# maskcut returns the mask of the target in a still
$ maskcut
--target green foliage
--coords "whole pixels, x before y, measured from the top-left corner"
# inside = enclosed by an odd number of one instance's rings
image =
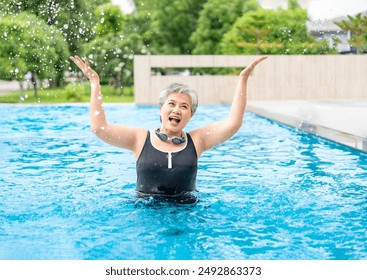
[[[101,5],[108,4],[112,3],[111,2],[111,0],[89,0],[88,2],[88,6],[89,5],[93,8],[95,9],[96,8]]]
[[[96,27],[97,30],[99,29],[103,30],[103,27],[106,22],[108,23],[105,31],[96,31],[96,37],[92,41],[85,45],[86,53],[95,69],[97,69],[103,84],[111,84],[116,88],[120,88],[123,86],[131,86],[133,82],[133,55],[136,53],[144,53],[145,49],[141,37],[135,32],[128,32],[132,29],[133,23],[129,22],[131,17],[123,15],[117,6],[111,5],[105,5],[98,8],[96,12],[101,14],[101,15],[104,20],[102,25]]]
[[[288,0],[288,9],[291,10],[295,10],[302,9],[300,5],[297,0]]]
[[[128,37],[132,34],[138,35],[147,49],[147,53],[158,53],[154,49],[153,43],[158,41],[156,32],[153,27],[153,15],[155,11],[155,5],[154,1],[150,0],[147,1],[143,0],[135,0],[136,11],[127,18],[126,27],[126,33],[127,31],[126,37]]]
[[[89,97],[89,93],[88,88],[89,90],[89,84],[83,84],[69,83],[65,88],[66,99],[69,101],[78,102],[82,101],[84,95],[85,96]]]
[[[110,4],[106,4],[98,7],[95,12],[96,17],[98,20],[94,28],[97,37],[105,36],[110,33],[116,34],[121,32],[124,28],[125,17],[120,10],[119,6]]]
[[[315,54],[330,53],[332,51],[324,41],[320,42],[313,39],[307,31],[306,26],[307,15],[306,11],[301,9],[271,11],[263,9],[246,13],[235,22],[230,31],[225,34],[220,45],[222,54]]]
[[[183,1],[179,0],[165,0],[163,1],[159,1],[158,11],[157,11],[155,20],[158,32],[161,38],[158,50],[164,54],[189,54],[192,50],[192,46],[189,40],[192,33],[196,28],[198,16],[203,4],[207,0],[187,0]]]
[[[89,102],[90,87],[86,84],[81,84],[85,91],[83,94],[79,94],[80,99],[73,99],[69,94],[69,100],[65,87],[51,88],[41,88],[38,97],[32,96],[32,92],[29,90],[24,90],[24,97],[19,101],[19,93],[15,92],[7,94],[0,94],[0,103],[18,103],[37,104],[41,103],[43,104],[54,103],[77,102]],[[123,88],[123,94],[117,96],[115,93],[115,89],[111,86],[102,85],[101,90],[103,93],[103,100],[107,102],[133,102],[133,87]],[[80,85],[75,84],[76,88]]]
[[[358,53],[367,53],[367,14],[364,14],[364,15],[360,13],[353,17],[352,16],[348,16],[348,20],[344,20],[334,23],[337,25],[345,31],[347,31],[351,32],[351,38],[349,42],[351,46],[356,48]]]
[[[184,1],[180,0],[140,0],[135,1],[137,9],[137,15],[139,23],[139,33],[144,39],[152,53],[167,54],[187,54],[191,53],[192,45],[189,39],[196,26],[197,19],[202,6],[207,0],[188,0]]]
[[[103,84],[112,84],[116,87],[122,86],[122,75],[125,74],[124,76],[127,77],[131,76],[131,72],[128,72],[127,65],[132,66],[133,54],[132,56],[131,50],[125,41],[124,37],[121,33],[120,35],[111,33],[101,37],[95,39],[86,46],[86,49],[89,54],[88,56],[94,68],[97,69]]]
[[[62,0],[58,1],[42,0],[5,0],[0,5],[1,10],[0,15],[16,15],[25,11],[35,15],[38,19],[42,20],[49,25],[55,26],[63,35],[69,47],[69,52],[74,53],[79,52],[82,48],[84,42],[90,40],[93,36],[93,32],[92,28],[95,23],[93,13],[96,3],[103,1],[90,1],[87,3],[83,0]]]
[[[95,17],[93,12],[98,5],[111,2],[111,0],[91,0],[87,2],[83,0],[62,0],[58,1],[42,0],[5,0],[0,2],[0,17],[16,17],[20,14],[25,12],[35,15],[40,22],[42,21],[49,26],[53,26],[57,37],[61,34],[63,42],[56,49],[58,57],[55,67],[57,73],[50,78],[50,85],[61,85],[64,81],[64,71],[70,62],[68,58],[70,53],[72,54],[81,53],[83,48],[84,44],[92,39],[94,35],[93,27],[95,24]],[[55,41],[60,43],[60,37]]]
[[[56,78],[59,72],[65,69],[64,59],[68,56],[67,47],[60,32],[53,27],[46,24],[34,15],[25,12],[15,15],[9,15],[1,17],[0,22],[0,31],[2,43],[0,46],[0,62],[2,66],[0,69],[0,78],[8,80],[22,80],[25,74],[29,71],[41,78]]]
[[[226,32],[231,29],[232,25],[242,14],[252,10],[257,10],[260,6],[255,1],[249,0],[245,2],[242,0],[225,1],[219,0],[208,0],[200,13],[196,29],[192,34],[190,39],[192,44],[195,46],[193,50],[193,54],[216,54],[220,53],[219,43]]]

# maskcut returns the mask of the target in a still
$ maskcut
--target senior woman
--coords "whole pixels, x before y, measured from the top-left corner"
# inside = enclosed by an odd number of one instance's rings
[[[148,198],[153,197],[180,203],[193,203],[199,199],[192,193],[196,190],[197,161],[203,152],[228,140],[239,130],[242,124],[246,106],[247,94],[247,81],[255,66],[268,57],[262,57],[254,61],[240,72],[237,86],[228,118],[194,130],[189,133],[185,132],[184,128],[196,111],[198,100],[196,92],[185,85],[178,83],[171,84],[160,94],[159,101],[161,122],[160,127],[155,130],[148,130],[144,128],[121,125],[116,125],[107,123],[103,107],[99,76],[90,66],[88,60],[75,56],[70,58],[91,82],[90,117],[92,131],[105,142],[118,147],[131,150],[136,160],[137,181],[136,190],[138,197]]]

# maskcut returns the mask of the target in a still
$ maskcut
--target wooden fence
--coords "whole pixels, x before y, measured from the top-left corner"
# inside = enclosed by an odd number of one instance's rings
[[[256,67],[250,78],[248,86],[249,94],[249,100],[286,100],[309,99],[360,99],[367,98],[367,55],[273,55]],[[134,91],[136,104],[157,104],[159,93],[170,83],[175,81],[187,84],[198,92],[200,104],[207,104],[230,103],[236,86],[237,76],[217,75],[201,75],[197,76],[191,75],[157,75],[151,70],[158,68],[189,68],[198,67],[202,68],[225,67],[244,67],[259,56],[247,55],[240,56],[234,55],[136,55],[134,59]]]

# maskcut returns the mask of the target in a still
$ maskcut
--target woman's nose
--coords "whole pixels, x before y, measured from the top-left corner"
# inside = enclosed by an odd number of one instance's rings
[[[181,114],[179,113],[181,112],[179,106],[175,106],[173,109],[173,112],[177,114]]]

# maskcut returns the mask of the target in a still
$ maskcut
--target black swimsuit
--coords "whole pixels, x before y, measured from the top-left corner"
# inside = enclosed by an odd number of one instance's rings
[[[174,152],[164,152],[159,150],[152,145],[150,137],[150,132],[148,131],[145,143],[141,153],[136,163],[137,177],[137,184],[136,189],[139,197],[157,197],[175,201],[181,203],[192,203],[198,200],[191,192],[196,191],[197,161],[198,161],[196,151],[192,139],[188,133],[187,138],[186,146],[181,150]]]

